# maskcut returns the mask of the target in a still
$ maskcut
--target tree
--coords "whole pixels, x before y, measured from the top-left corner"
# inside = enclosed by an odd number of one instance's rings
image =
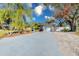
[[[8,3],[3,5],[7,6],[3,9],[0,9],[0,24],[3,24],[5,21],[7,24],[7,21],[11,28],[12,26],[14,29],[14,27],[20,30],[21,28],[21,30],[27,27],[28,25],[25,20],[24,21],[23,15],[26,15],[30,17],[31,19],[32,15],[31,17],[32,10],[30,8],[26,9],[24,9],[24,5],[20,3]],[[9,22],[9,20],[12,20],[12,22]]]
[[[76,31],[76,21],[78,20],[79,16],[79,4],[76,3],[72,4],[68,3],[70,4],[67,3],[63,4],[58,4],[54,3],[56,4],[44,4],[47,6],[51,5],[51,6],[55,7],[55,18],[62,18],[70,25],[71,31]]]
[[[64,17],[69,24],[70,24],[71,30],[72,31],[76,31],[76,21],[77,21],[79,17],[78,12],[79,14],[79,4],[69,4],[68,6],[67,4],[65,8],[64,6]],[[70,7],[69,8],[69,6],[70,6]],[[65,11],[65,9],[66,9],[66,10]]]
[[[14,19],[11,25],[20,31],[24,30],[28,25],[26,22],[26,19],[24,18],[26,14],[31,17],[31,12],[27,13],[29,12],[25,12],[28,11],[24,9],[23,4],[18,3],[14,4],[18,7],[17,8],[14,12],[13,14],[14,18]],[[24,17],[23,18],[23,16],[24,16]]]

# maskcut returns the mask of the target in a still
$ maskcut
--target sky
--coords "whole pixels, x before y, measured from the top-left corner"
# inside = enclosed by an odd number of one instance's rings
[[[33,20],[34,22],[43,23],[48,19],[52,17],[54,14],[54,9],[55,8],[51,7],[51,5],[49,6],[45,6],[45,5],[41,3],[42,4],[34,3],[32,5],[32,12]]]

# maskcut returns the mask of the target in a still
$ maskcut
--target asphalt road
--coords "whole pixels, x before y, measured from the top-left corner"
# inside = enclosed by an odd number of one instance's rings
[[[60,52],[58,42],[57,42],[55,37],[53,33],[54,32],[50,33],[52,32],[35,32],[37,33],[33,33],[30,35],[23,35],[15,37],[4,38],[0,40],[0,56],[61,56],[64,55]]]

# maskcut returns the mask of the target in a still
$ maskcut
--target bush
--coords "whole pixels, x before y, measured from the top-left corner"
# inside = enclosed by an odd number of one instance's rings
[[[70,30],[65,28],[61,31],[64,32],[69,32]]]

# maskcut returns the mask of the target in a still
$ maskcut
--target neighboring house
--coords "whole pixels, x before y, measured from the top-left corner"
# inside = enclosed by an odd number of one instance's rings
[[[56,21],[51,21],[44,24],[43,23],[43,27],[44,31],[51,32],[52,31],[53,32],[58,31],[62,32],[60,31],[70,31],[71,30],[70,26],[64,19],[60,18],[58,19],[54,20]]]
[[[62,26],[58,26],[56,27],[56,31],[70,31],[71,29],[69,25],[65,22],[64,23],[63,21]]]
[[[70,27],[68,26],[64,27],[57,27],[56,31],[69,31],[70,29]]]
[[[62,18],[57,18],[55,21],[54,25],[55,27],[55,31],[70,31],[71,29],[68,23]]]
[[[45,27],[44,30],[44,31],[48,32],[52,32],[52,28],[50,27],[48,27],[46,26],[47,27],[43,26]]]
[[[43,26],[44,31],[50,32],[54,32],[55,31],[55,27],[53,22],[49,22],[51,23],[45,23]]]

